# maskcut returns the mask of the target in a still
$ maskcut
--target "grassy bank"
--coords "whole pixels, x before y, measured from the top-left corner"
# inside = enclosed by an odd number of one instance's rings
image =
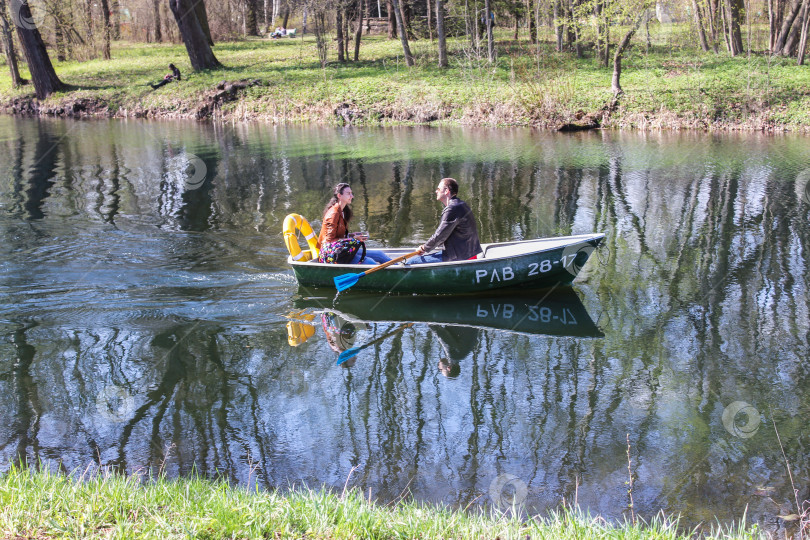
[[[697,534],[680,532],[673,521],[655,520],[648,524],[611,525],[600,519],[588,518],[566,508],[543,519],[521,520],[501,515],[485,515],[480,512],[455,512],[441,507],[405,502],[392,506],[382,506],[368,502],[360,492],[353,490],[341,495],[325,491],[299,490],[283,495],[275,492],[251,491],[197,478],[174,480],[147,480],[134,476],[126,477],[110,474],[62,475],[14,467],[0,478],[0,535],[5,538],[103,538],[364,538],[488,538],[515,539],[538,538],[561,539],[676,539],[693,537]],[[710,538],[743,539],[759,538],[757,530],[740,528],[704,533]]]
[[[36,104],[31,85],[14,90],[7,75],[0,78],[0,102],[6,112],[33,111],[41,114],[114,116],[211,118],[229,120],[262,120],[281,123],[298,122],[371,124],[386,123],[432,123],[478,125],[529,125],[552,128],[586,114],[599,112],[610,99],[611,68],[603,68],[592,55],[577,59],[573,53],[555,53],[550,39],[535,47],[523,39],[514,42],[506,29],[498,37],[498,59],[494,68],[464,39],[450,40],[451,66],[445,70],[436,69],[435,43],[422,39],[411,44],[418,65],[406,68],[398,41],[390,41],[383,36],[364,36],[359,63],[338,64],[332,52],[326,69],[318,64],[315,40],[311,37],[278,40],[256,39],[215,45],[215,53],[225,68],[192,74],[184,46],[115,43],[112,61],[56,62],[57,74],[73,88]],[[637,40],[625,57],[622,84],[625,91],[618,108],[604,123],[608,127],[779,130],[810,131],[810,67],[796,66],[795,59],[771,58],[761,54],[733,58],[686,47],[674,47]],[[183,72],[184,80],[153,91],[147,84],[161,79],[171,61]],[[219,84],[241,80],[248,84],[232,86]]]

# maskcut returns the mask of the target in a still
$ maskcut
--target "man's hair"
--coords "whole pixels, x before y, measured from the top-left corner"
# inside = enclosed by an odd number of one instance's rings
[[[449,189],[452,195],[457,195],[459,187],[458,183],[455,179],[447,177],[449,178],[443,178],[441,181],[447,189]]]

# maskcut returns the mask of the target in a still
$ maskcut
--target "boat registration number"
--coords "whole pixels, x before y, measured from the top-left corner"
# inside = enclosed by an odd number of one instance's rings
[[[491,270],[483,269],[476,270],[476,284],[484,282],[492,283],[511,280],[515,278],[516,273],[510,266],[506,266],[499,269],[495,268]],[[552,262],[549,258],[538,263],[530,263],[527,268],[527,277],[537,276],[541,273],[549,272],[555,265],[560,264],[564,267],[568,267],[574,260],[577,254],[563,255],[559,261]]]

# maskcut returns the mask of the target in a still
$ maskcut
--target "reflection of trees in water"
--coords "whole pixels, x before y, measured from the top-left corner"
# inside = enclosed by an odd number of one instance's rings
[[[720,411],[741,396],[760,407],[780,402],[779,394],[800,395],[807,380],[777,382],[771,352],[807,349],[807,340],[780,322],[806,319],[806,294],[792,295],[787,284],[798,273],[790,266],[807,226],[793,227],[797,208],[777,171],[766,180],[743,179],[745,171],[738,167],[712,172],[706,177],[686,182],[679,200],[650,187],[633,198],[617,163],[601,179],[600,223],[605,230],[613,231],[611,264],[600,272],[596,290],[602,306],[610,313],[607,352],[626,364],[624,382],[650,373],[648,416],[634,429],[640,454],[654,454],[664,428],[681,449],[670,462],[675,482],[662,484],[659,496],[650,506],[678,507],[679,501],[705,495],[702,490],[717,479],[710,443],[729,439],[720,422]],[[722,452],[718,457],[732,472],[722,485],[712,487],[713,504],[747,504],[748,473],[734,453]],[[686,407],[681,426],[654,426],[653,415],[679,393]],[[675,204],[669,237],[651,237],[649,214]],[[628,388],[617,385],[611,393],[615,406],[633,397]],[[774,466],[780,457],[771,450],[765,451],[757,444],[761,457]],[[793,431],[790,444],[797,450],[806,444],[803,434]],[[782,473],[777,466],[769,469],[776,477],[758,480],[779,484]],[[674,369],[674,377],[660,381],[663,370]],[[760,441],[773,441],[773,434],[762,431]],[[639,317],[627,319],[626,313],[638,313]],[[660,251],[662,241],[669,249]]]
[[[43,206],[50,195],[50,190],[54,185],[61,147],[59,136],[51,132],[48,126],[40,123],[33,150],[32,163],[28,168],[28,182],[29,186],[26,191],[27,199],[24,206],[29,218],[35,220],[44,218]]]
[[[244,483],[252,460],[263,485],[284,485],[288,479],[342,487],[351,466],[360,465],[351,483],[374,488],[374,495],[396,497],[403,489],[462,505],[483,494],[495,473],[512,472],[529,485],[531,505],[555,505],[580,485],[580,501],[614,516],[625,508],[626,436],[629,432],[636,464],[637,510],[678,509],[698,504],[725,520],[746,503],[756,517],[774,512],[764,499],[749,500],[754,486],[777,486],[779,496],[789,493],[772,429],[764,424],[753,439],[736,439],[722,427],[722,409],[735,399],[752,403],[767,421],[775,417],[788,455],[799,471],[806,469],[809,442],[799,419],[807,414],[808,288],[809,205],[802,205],[787,172],[736,159],[672,170],[639,165],[631,147],[614,146],[596,162],[578,166],[546,149],[543,160],[472,158],[434,160],[398,159],[382,162],[326,153],[298,158],[285,144],[284,130],[252,136],[221,129],[171,141],[175,148],[214,145],[206,191],[184,194],[155,182],[168,173],[168,148],[150,137],[137,140],[115,137],[105,146],[68,137],[39,168],[40,181],[30,182],[28,166],[54,134],[36,132],[5,143],[12,187],[3,194],[11,216],[46,217],[52,205],[119,225],[123,215],[166,218],[166,229],[226,230],[237,236],[256,226],[272,246],[283,215],[296,210],[313,220],[319,218],[330,187],[343,178],[356,187],[355,213],[377,237],[394,245],[433,233],[440,209],[431,194],[439,177],[456,174],[477,216],[485,239],[502,240],[591,229],[607,231],[610,253],[603,267],[594,258],[579,289],[607,332],[604,340],[510,336],[487,330],[470,340],[471,351],[459,355],[460,377],[446,380],[436,368],[444,349],[433,333],[419,326],[367,350],[351,370],[334,368],[334,354],[315,341],[291,352],[278,329],[245,333],[186,322],[155,330],[123,326],[113,338],[95,328],[73,334],[35,324],[8,330],[5,346],[20,361],[1,364],[0,390],[12,419],[0,447],[4,457],[21,452],[31,460],[63,455],[68,469],[99,459],[129,469],[160,464],[166,457],[170,474],[186,473],[194,463],[206,475],[221,471]],[[91,402],[105,384],[125,385],[136,399],[133,416],[120,424],[100,423]],[[159,300],[199,298],[200,290],[162,290]],[[200,259],[199,245],[187,244],[181,254],[184,263]],[[61,159],[69,169],[62,189],[53,189]],[[65,419],[73,436],[51,428],[53,418]],[[25,242],[9,238],[14,250],[26,250]],[[806,473],[799,473],[796,483],[807,486]],[[69,349],[73,363],[62,362]]]

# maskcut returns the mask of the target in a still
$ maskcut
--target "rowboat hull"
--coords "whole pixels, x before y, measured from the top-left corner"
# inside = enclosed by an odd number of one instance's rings
[[[553,289],[525,290],[503,290],[487,294],[444,296],[428,295],[382,295],[366,292],[349,291],[341,295],[336,305],[332,306],[332,297],[326,290],[324,296],[313,296],[312,292],[319,293],[318,289],[299,290],[300,296],[293,302],[297,309],[313,309],[337,313],[348,322],[369,324],[390,323],[412,323],[502,331],[521,334],[582,337],[604,337],[592,319],[577,295],[570,286],[560,286]]]
[[[571,283],[585,264],[592,253],[604,240],[604,234],[582,235],[514,242],[495,243],[482,245],[484,258],[466,261],[408,265],[397,264],[362,277],[352,288],[357,290],[425,294],[448,294],[477,293],[503,288],[526,287],[536,288]],[[334,287],[334,278],[349,273],[358,273],[370,269],[369,265],[351,265],[293,261],[291,257],[287,260],[292,267],[299,285],[306,287]],[[390,249],[385,251],[392,258],[410,252],[414,249]]]

